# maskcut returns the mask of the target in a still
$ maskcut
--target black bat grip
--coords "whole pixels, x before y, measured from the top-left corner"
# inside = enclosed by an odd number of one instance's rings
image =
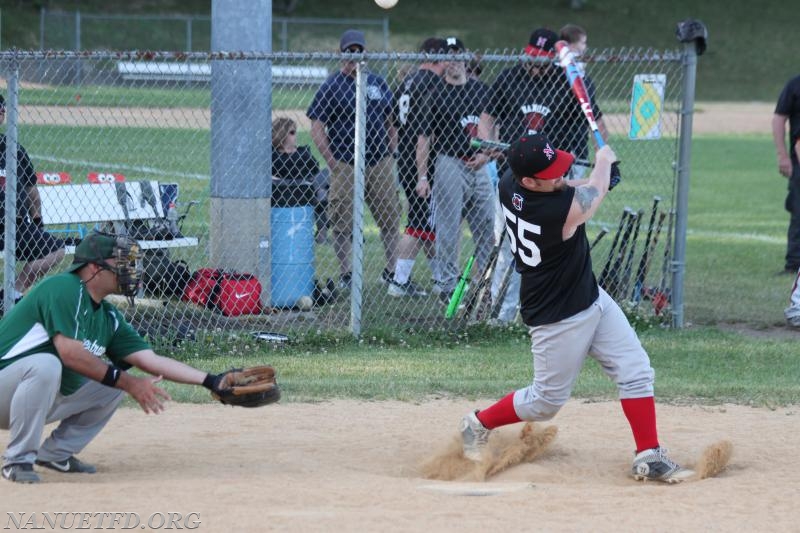
[[[618,184],[619,184],[622,178],[621,173],[619,166],[619,160],[611,164],[610,177],[609,190],[611,190]]]

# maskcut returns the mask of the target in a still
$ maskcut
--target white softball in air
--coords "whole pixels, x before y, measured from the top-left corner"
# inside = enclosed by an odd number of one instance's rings
[[[297,307],[301,310],[306,311],[310,310],[313,306],[313,301],[311,297],[306,295],[299,298],[297,302]]]
[[[398,2],[398,0],[375,0],[375,3],[379,6],[384,9],[389,9],[394,7]]]

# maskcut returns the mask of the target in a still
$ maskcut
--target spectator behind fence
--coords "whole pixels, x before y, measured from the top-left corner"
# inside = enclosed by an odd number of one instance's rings
[[[14,283],[14,300],[18,301],[32,284],[62,260],[65,253],[64,242],[45,231],[42,219],[41,202],[38,191],[36,174],[29,155],[22,145],[17,144],[17,176],[16,259],[25,262]],[[0,134],[0,207],[0,251],[4,248],[4,229],[6,177],[8,173],[6,166],[6,134]],[[0,94],[0,126],[5,120],[6,107],[4,97]],[[0,290],[0,312],[2,312],[3,296]]]
[[[313,184],[314,190],[314,208],[316,228],[316,241],[321,244],[327,242],[328,220],[326,211],[328,200],[328,173],[320,171],[319,164],[308,146],[297,146],[297,124],[292,119],[284,117],[275,119],[272,124],[272,177],[284,180]]]
[[[559,34],[560,39],[566,42],[575,59],[578,60],[585,52],[588,45],[588,34],[584,28],[575,24],[566,24],[560,29]],[[576,60],[576,64],[582,76],[585,75],[585,63]]]
[[[465,60],[459,59],[446,62],[444,82],[431,97],[431,105],[417,143],[417,165],[420,176],[426,172],[430,152],[436,152],[435,174],[432,193],[434,222],[436,234],[436,256],[440,270],[441,301],[447,305],[462,270],[459,264],[462,216],[466,218],[475,243],[475,271],[480,272],[486,267],[493,245],[493,189],[486,166],[489,157],[471,147],[471,140],[477,136],[479,117],[486,104],[487,88],[484,83],[467,77]],[[466,50],[460,39],[452,37],[447,39],[448,51],[462,55]]]
[[[773,138],[778,160],[778,169],[781,175],[788,178],[788,193],[784,204],[785,208],[790,214],[790,219],[787,235],[787,247],[783,272],[787,274],[794,274],[800,267],[800,75],[788,81],[781,93],[777,102],[772,121]],[[789,125],[788,140],[788,149],[786,126],[788,121]]]
[[[350,289],[352,277],[353,199],[356,99],[356,78],[357,60],[344,59],[340,71],[328,78],[316,93],[306,115],[312,120],[311,136],[330,169],[330,183],[328,213],[332,227],[334,249],[340,264],[340,289]],[[379,230],[384,249],[386,264],[379,280],[387,285],[394,275],[399,237],[400,207],[392,155],[396,149],[396,133],[392,120],[394,98],[391,91],[384,79],[374,73],[366,72],[365,183],[365,199]],[[353,29],[343,32],[340,41],[340,51],[344,53],[363,53],[366,48],[364,33]]]
[[[488,106],[481,115],[479,133],[482,138],[494,139],[494,131],[500,131],[500,139],[510,144],[529,131],[545,132],[555,145],[563,147],[577,158],[587,158],[589,129],[581,109],[561,69],[553,63],[558,35],[546,28],[538,28],[532,32],[525,52],[530,58],[502,71],[491,86]],[[516,318],[519,301],[519,273],[513,272],[498,318],[499,322],[510,322]],[[496,297],[508,264],[513,260],[508,242],[504,242],[501,249],[492,286],[492,296]],[[593,84],[587,79],[587,87],[598,126],[605,138],[606,132],[601,113],[595,102]],[[583,173],[583,169],[574,164],[568,176],[572,180]],[[506,164],[502,164],[498,172],[501,177],[509,170]],[[497,227],[502,228],[502,220],[497,220]]]
[[[399,180],[407,198],[408,208],[406,229],[399,242],[397,264],[394,275],[387,289],[388,294],[395,297],[410,296],[415,297],[427,295],[426,291],[411,280],[411,274],[417,255],[422,247],[428,260],[434,280],[438,279],[438,268],[435,253],[435,234],[431,220],[429,189],[429,179],[434,173],[433,157],[429,158],[427,172],[420,174],[416,170],[416,147],[421,125],[430,107],[430,97],[443,82],[442,75],[445,62],[426,60],[419,65],[418,70],[404,79],[396,93],[397,108],[395,117],[398,134],[398,153],[397,164]],[[421,44],[420,51],[431,54],[444,53],[447,47],[445,39],[430,37]]]

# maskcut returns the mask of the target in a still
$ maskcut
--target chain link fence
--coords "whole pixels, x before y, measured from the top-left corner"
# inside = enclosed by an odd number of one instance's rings
[[[16,262],[12,245],[4,249],[4,303],[10,306],[29,265],[45,256],[57,262],[50,273],[66,269],[78,241],[94,228],[127,233],[139,240],[144,250],[143,291],[134,308],[118,302],[133,324],[159,344],[191,339],[201,344],[218,335],[300,336],[328,332],[406,331],[418,335],[440,328],[460,329],[473,320],[497,320],[500,306],[489,290],[481,304],[445,319],[448,300],[470,256],[476,258],[469,278],[475,291],[501,232],[495,223],[497,174],[503,173],[503,157],[475,170],[468,168],[478,150],[470,143],[499,83],[527,72],[520,55],[488,52],[478,55],[438,56],[398,53],[333,54],[69,53],[0,53],[0,72],[6,81],[6,136],[19,143],[16,190],[17,216],[7,215],[6,242],[20,232]],[[611,145],[620,157],[623,179],[588,226],[596,275],[618,300],[640,315],[669,318],[674,269],[676,195],[682,110],[685,104],[686,52],[624,49],[599,51],[583,58]],[[590,167],[594,149],[589,132],[558,71],[537,81],[545,107],[523,99],[526,80],[507,85],[508,108],[493,107],[500,140],[508,141],[535,123],[559,145],[571,147]],[[405,98],[421,64],[433,61],[468,76],[469,84],[438,84],[424,114],[409,118]],[[214,70],[261,73],[253,78],[268,97],[262,102],[236,97],[235,77],[213,75]],[[222,114],[234,122],[261,114],[267,118],[256,132],[220,128]],[[421,202],[418,166],[421,152],[431,161],[427,176],[434,203]],[[215,147],[224,146],[232,168],[215,167]],[[494,295],[501,288],[506,268],[501,260],[495,272]],[[41,198],[41,220],[31,215],[32,190]],[[28,232],[43,226],[47,237],[35,240]],[[397,127],[402,131],[398,148],[388,135]],[[264,148],[256,154],[240,148],[253,142]],[[258,174],[241,177],[238,163]],[[3,179],[7,194],[13,190],[12,181]],[[649,238],[649,260],[641,260]]]

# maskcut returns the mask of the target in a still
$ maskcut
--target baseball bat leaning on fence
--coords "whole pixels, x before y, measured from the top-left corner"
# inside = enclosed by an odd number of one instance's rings
[[[598,279],[598,284],[604,288],[607,286],[607,282],[612,263],[615,256],[622,232],[623,232],[626,225],[627,218],[632,212],[629,207],[624,207],[617,230],[612,241],[611,247],[609,254]]]
[[[634,289],[636,292],[642,274],[648,257],[650,244],[652,237],[659,204],[661,200],[661,196],[653,196],[653,205],[647,233],[643,250],[638,267],[637,266],[636,277],[634,283]],[[638,297],[634,293],[631,298],[634,302],[638,301]]]
[[[606,287],[602,287],[614,298],[620,286],[622,270],[630,241],[631,234],[636,223],[637,214],[631,210],[630,211],[624,230],[621,237],[619,247],[609,270]]]
[[[466,286],[469,281],[469,276],[475,259],[475,255],[471,255],[466,264],[463,272],[450,298],[445,314],[445,318],[450,319],[454,317],[457,311],[461,301],[464,295]]]
[[[590,249],[590,252],[608,232],[609,231],[607,227],[603,226],[592,242],[589,249]]]
[[[632,269],[642,220],[644,216],[644,209],[640,209],[637,213],[634,229],[627,256],[621,276],[619,286],[616,292],[616,298],[624,298],[628,291],[632,274]]]
[[[670,266],[672,250],[673,227],[675,216],[675,209],[669,210],[667,233],[666,237],[662,268],[662,276],[658,287],[650,295],[652,300],[655,314],[660,315],[661,311],[669,304],[671,297],[667,286],[669,274],[671,273],[671,266]]]
[[[492,278],[499,254],[506,232],[504,227],[497,241],[488,258],[487,263],[476,286],[473,287],[468,290],[468,296],[464,306],[464,315],[467,319],[471,319],[473,311],[478,307],[478,304],[486,301],[485,293],[490,290]]]
[[[656,228],[651,241],[647,245],[643,253],[642,261],[640,265],[633,291],[632,299],[637,308],[642,298],[642,294],[646,287],[646,279],[654,253],[657,247],[659,237],[663,227],[663,223],[667,215],[662,211],[658,216],[658,220]]]
[[[594,137],[598,148],[602,148],[606,143],[602,136],[596,121],[592,107],[592,103],[587,89],[573,54],[570,50],[568,44],[564,41],[559,41],[554,44],[558,57],[558,64],[562,67],[569,82],[572,93],[577,99]],[[611,165],[611,172],[609,190],[613,189],[621,180],[621,172],[619,168],[619,162],[617,161]]]

